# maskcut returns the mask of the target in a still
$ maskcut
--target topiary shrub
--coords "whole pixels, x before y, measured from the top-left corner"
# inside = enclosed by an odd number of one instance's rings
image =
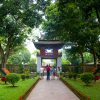
[[[77,73],[73,73],[72,76],[74,80],[75,78],[75,81],[77,77]]]
[[[9,83],[13,85],[14,88],[15,83],[17,83],[18,82],[20,78],[19,77],[16,73],[11,73],[7,75],[6,78]]]
[[[94,75],[92,73],[86,72],[82,74],[81,75],[81,80],[87,85],[89,85],[92,81],[94,77]]]
[[[69,73],[68,74],[68,78],[71,79],[73,77],[73,73],[71,72]]]
[[[29,79],[30,77],[30,75],[26,75],[26,79]]]
[[[24,81],[26,78],[25,74],[22,74],[21,77],[22,80]]]

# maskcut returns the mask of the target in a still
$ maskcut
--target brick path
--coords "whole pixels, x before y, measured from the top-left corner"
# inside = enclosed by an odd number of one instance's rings
[[[79,98],[72,92],[59,80],[50,80],[48,81],[44,79],[42,80],[40,80],[36,86],[32,91],[29,96],[28,96],[26,100],[79,100]]]

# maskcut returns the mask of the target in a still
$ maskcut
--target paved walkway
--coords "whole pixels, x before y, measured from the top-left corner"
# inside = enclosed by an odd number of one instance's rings
[[[59,80],[50,80],[48,81],[44,79],[42,80],[40,80],[36,86],[29,95],[26,100],[79,100],[79,98],[72,92]]]

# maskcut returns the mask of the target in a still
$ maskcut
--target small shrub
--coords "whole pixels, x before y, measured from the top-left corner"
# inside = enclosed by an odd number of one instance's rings
[[[18,82],[20,78],[19,77],[16,73],[11,73],[7,75],[6,78],[9,83],[13,85],[14,88],[15,83],[17,83]]]
[[[68,73],[68,77],[70,80],[73,76],[73,73],[69,72],[71,73]]]
[[[59,74],[63,77],[67,78],[68,77],[68,73],[66,72],[62,72]]]
[[[25,74],[22,74],[21,77],[22,80],[25,80],[26,77]]]
[[[2,77],[1,79],[4,83],[5,81],[5,85],[7,80],[6,78],[7,77]]]
[[[36,77],[40,74],[36,72],[34,72],[33,76]]]
[[[87,73],[89,72],[81,74],[81,80],[87,85],[89,85],[91,82],[93,78],[94,77],[92,73]]]
[[[30,77],[30,75],[26,75],[26,79],[29,79]]]
[[[77,73],[73,73],[72,76],[74,80],[75,78],[75,81],[77,77]]]
[[[28,68],[25,72],[26,79],[29,79],[30,77],[30,72]]]

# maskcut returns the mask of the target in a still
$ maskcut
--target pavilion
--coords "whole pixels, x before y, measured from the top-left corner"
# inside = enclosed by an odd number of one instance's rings
[[[35,47],[41,52],[37,53],[37,72],[40,72],[40,69],[42,65],[42,60],[45,59],[56,59],[56,66],[59,67],[57,66],[61,67],[62,66],[61,62],[61,58],[62,54],[61,51],[59,54],[58,50],[62,48],[64,44],[64,43],[58,40],[38,40],[38,42],[33,42],[35,46]]]

